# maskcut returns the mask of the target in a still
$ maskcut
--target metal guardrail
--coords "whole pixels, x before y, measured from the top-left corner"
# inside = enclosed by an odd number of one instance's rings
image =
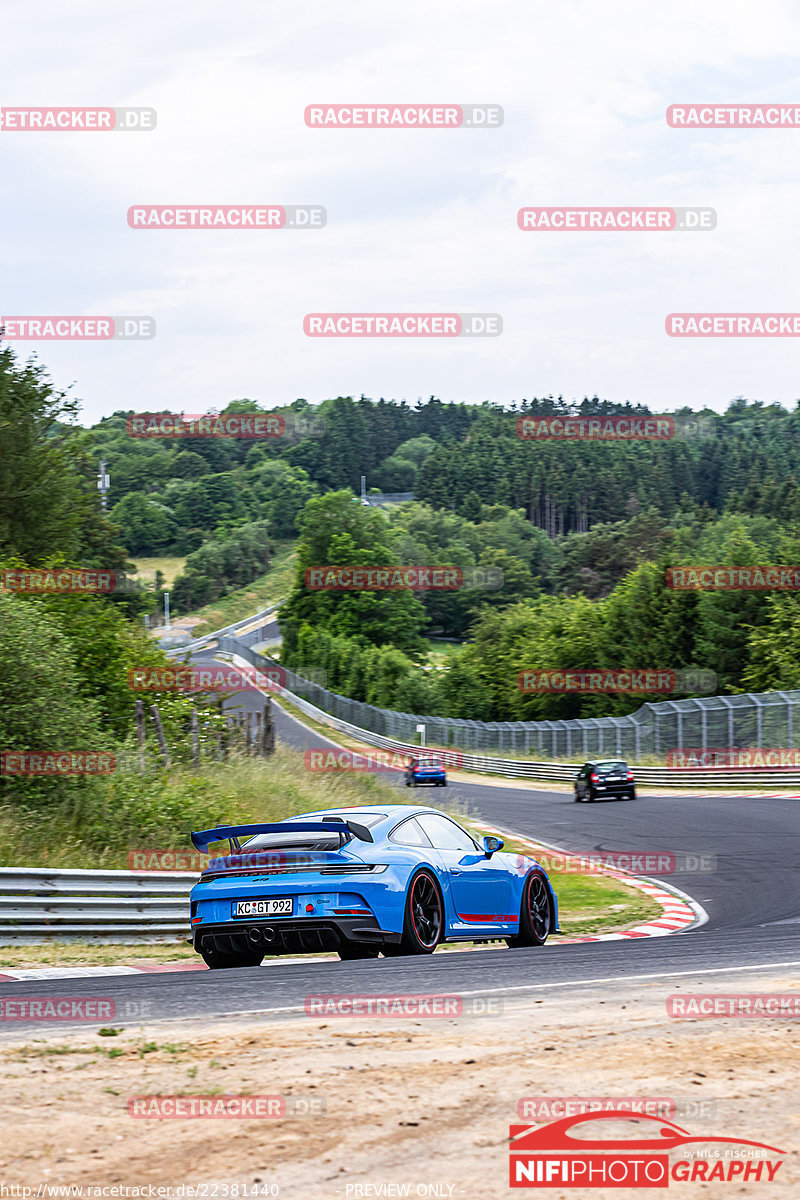
[[[105,943],[129,943],[183,941],[189,934],[189,891],[199,874],[190,872],[134,872],[119,870],[92,870],[0,867],[0,945],[39,943],[55,937],[62,941],[91,941]]]
[[[509,752],[516,757],[557,760],[627,758],[635,762],[647,757],[663,758],[669,751],[686,749],[771,747],[800,748],[800,689],[679,699],[644,704],[627,716],[528,721],[485,722],[395,711],[344,696],[290,670],[282,668],[287,687],[333,717],[404,744],[415,743],[417,725],[425,724],[429,742],[438,746],[457,748],[477,755]],[[246,638],[238,640],[245,646],[249,644]]]
[[[719,768],[687,769],[635,766],[637,784],[664,787],[692,787],[781,786],[800,787],[800,770],[760,768]],[[444,749],[441,753],[466,770],[534,780],[571,782],[584,761],[569,763],[509,759]],[[286,688],[276,686],[275,691],[282,695],[307,716],[360,742],[377,748],[419,754],[421,746],[384,736],[362,728],[328,713]],[[241,665],[259,667],[263,672],[265,663],[278,666],[272,660],[241,645],[233,638],[220,639],[220,651],[240,660]]]
[[[179,646],[170,648],[166,652],[168,657],[183,654],[188,651],[193,652],[204,647],[221,636],[245,636],[258,628],[265,623],[267,618],[276,612],[284,601],[280,600],[262,610],[238,622],[208,633],[197,639],[191,639]]]

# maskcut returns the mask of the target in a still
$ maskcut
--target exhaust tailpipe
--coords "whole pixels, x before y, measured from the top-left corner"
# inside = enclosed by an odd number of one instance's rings
[[[269,943],[275,941],[275,931],[271,928],[267,927],[263,928],[253,927],[248,930],[247,938],[254,945],[259,945],[263,943]]]

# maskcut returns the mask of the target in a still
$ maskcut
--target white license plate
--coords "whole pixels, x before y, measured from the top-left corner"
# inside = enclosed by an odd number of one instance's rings
[[[272,898],[274,899],[252,900],[234,902],[232,906],[232,917],[258,917],[291,915],[293,911],[293,898]]]

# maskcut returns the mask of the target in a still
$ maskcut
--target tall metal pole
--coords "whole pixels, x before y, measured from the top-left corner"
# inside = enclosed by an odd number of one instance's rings
[[[109,476],[106,472],[106,460],[100,459],[100,470],[98,476],[98,488],[101,494],[101,510],[106,511],[107,506],[106,497],[110,482]]]

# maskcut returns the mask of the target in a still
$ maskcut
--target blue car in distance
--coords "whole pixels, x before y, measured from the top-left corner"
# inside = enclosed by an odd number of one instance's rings
[[[445,767],[441,760],[434,757],[420,756],[411,759],[404,775],[405,787],[430,786],[447,786],[447,781]]]
[[[193,946],[210,968],[257,966],[265,956],[336,950],[342,960],[431,953],[444,941],[483,942],[504,941],[511,947],[541,946],[558,926],[558,901],[546,872],[532,857],[502,853],[503,840],[490,835],[478,841],[449,816],[429,808],[409,805],[387,805],[376,808],[327,809],[273,823],[219,827],[191,834],[194,847],[206,853],[215,842],[228,839],[229,851],[211,860],[190,894]]]

